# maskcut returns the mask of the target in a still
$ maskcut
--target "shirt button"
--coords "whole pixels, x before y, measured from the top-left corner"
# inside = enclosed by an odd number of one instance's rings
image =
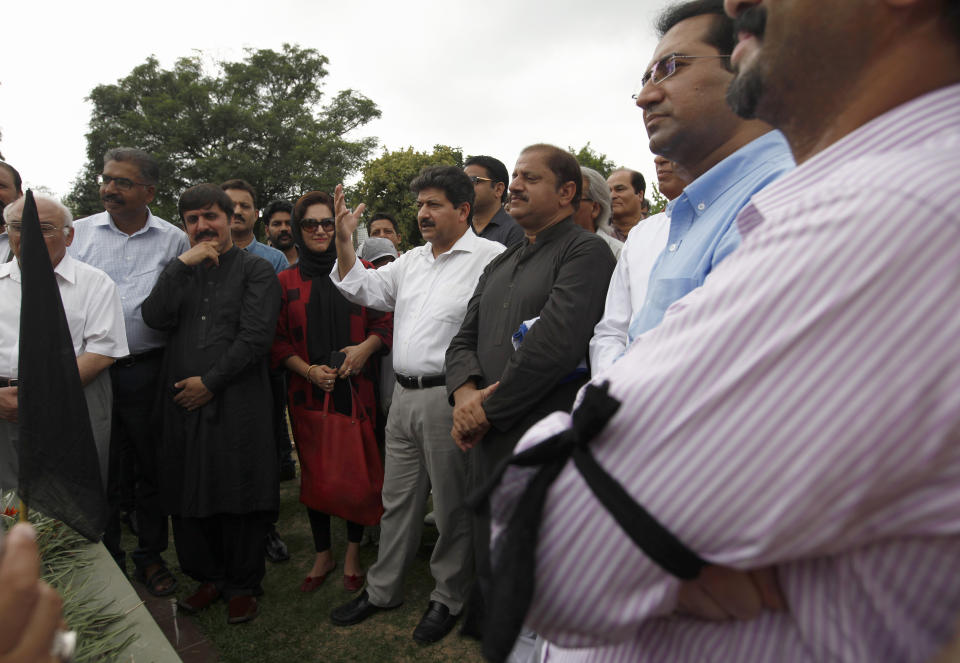
[[[201,320],[204,321],[205,321],[206,317],[205,315],[203,316],[201,316]]]
[[[701,202],[701,203],[698,204],[697,208],[699,211],[703,211],[704,210],[706,206],[705,204]]]
[[[677,244],[675,243],[671,244],[670,244],[667,251],[674,252],[677,250]]]

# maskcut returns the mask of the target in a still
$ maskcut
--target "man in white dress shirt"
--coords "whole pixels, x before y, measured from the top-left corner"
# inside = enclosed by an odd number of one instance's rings
[[[72,215],[58,200],[40,195],[35,197],[41,228],[60,291],[87,403],[102,476],[106,480],[109,451],[112,396],[110,376],[106,369],[118,358],[128,354],[122,310],[116,285],[104,272],[71,258],[65,249],[73,240]],[[16,489],[18,468],[15,441],[17,437],[18,364],[20,327],[21,273],[19,262],[21,241],[21,219],[25,200],[21,198],[4,209],[12,251],[16,259],[0,265],[0,490]]]
[[[376,270],[367,270],[357,261],[351,238],[364,208],[362,204],[352,213],[346,208],[341,186],[336,190],[337,260],[330,277],[351,302],[394,313],[393,363],[397,381],[386,428],[386,459],[383,498],[384,506],[378,560],[368,571],[366,589],[357,597],[331,612],[332,623],[341,626],[359,623],[379,611],[401,604],[404,573],[418,550],[423,522],[423,504],[432,486],[438,539],[429,564],[436,584],[427,610],[412,636],[420,643],[436,642],[450,631],[461,611],[473,577],[471,519],[464,503],[467,481],[467,457],[455,445],[450,434],[454,422],[445,387],[445,350],[459,328],[484,266],[505,248],[502,244],[477,237],[469,226],[475,186],[463,171],[450,165],[425,169],[410,185],[417,198],[419,228],[427,243],[402,254],[399,259]]]

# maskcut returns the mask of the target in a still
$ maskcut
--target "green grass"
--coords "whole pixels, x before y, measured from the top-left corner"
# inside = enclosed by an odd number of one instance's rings
[[[312,594],[301,594],[299,585],[312,566],[314,550],[305,508],[298,502],[299,480],[281,483],[281,509],[277,527],[291,554],[291,560],[280,564],[267,563],[267,572],[263,584],[265,593],[260,599],[260,617],[246,624],[230,625],[226,624],[226,605],[221,601],[194,618],[182,614],[181,619],[192,619],[216,648],[222,663],[281,663],[319,661],[326,663],[371,661],[479,663],[483,660],[476,641],[459,636],[456,629],[441,642],[423,647],[412,640],[412,632],[426,609],[434,584],[429,572],[428,560],[436,537],[436,529],[424,527],[423,542],[415,562],[406,575],[404,604],[399,608],[377,614],[361,624],[349,627],[334,627],[328,618],[331,609],[349,600],[354,594],[347,592],[341,584],[346,537],[344,522],[334,517],[332,524],[333,552],[339,566],[321,588]],[[177,594],[182,597],[191,594],[197,583],[181,574],[171,537],[170,546],[164,557],[181,584]],[[361,560],[365,570],[376,561],[377,548],[365,545],[361,550]],[[126,536],[124,544],[128,552],[137,544],[132,537]]]

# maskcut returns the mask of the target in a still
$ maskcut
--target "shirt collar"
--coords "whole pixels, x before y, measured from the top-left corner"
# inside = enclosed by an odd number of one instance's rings
[[[790,150],[785,138],[779,130],[773,130],[753,140],[722,160],[685,187],[682,193],[667,205],[667,214],[671,214],[677,205],[687,204],[697,217],[707,211],[713,203],[725,193],[756,170],[767,167],[769,159]]]
[[[441,254],[441,256],[458,252],[473,252],[477,247],[479,238],[469,226],[465,232],[449,250]],[[432,245],[428,243],[423,246],[427,249],[427,253],[432,259]]]
[[[117,232],[123,232],[118,229],[109,212],[105,211],[91,217],[90,225],[109,227]],[[147,232],[149,228],[162,228],[160,221],[153,215],[149,207],[147,207],[147,221],[143,227],[131,236],[135,236]]]
[[[70,256],[69,253],[65,253],[62,259],[54,269],[54,273],[67,282],[71,284],[75,284],[77,270],[75,262]],[[21,271],[18,260],[14,259],[9,262],[0,265],[0,278],[8,277],[17,283],[21,283]]]

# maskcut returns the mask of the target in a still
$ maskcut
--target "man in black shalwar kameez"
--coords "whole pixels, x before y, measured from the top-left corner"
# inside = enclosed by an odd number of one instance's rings
[[[233,202],[218,186],[202,184],[185,191],[179,200],[179,212],[192,247],[165,267],[141,311],[149,326],[172,333],[165,352],[158,411],[160,487],[163,505],[172,516],[176,547],[182,570],[202,584],[196,593],[180,602],[181,608],[191,613],[205,608],[221,596],[229,601],[228,622],[238,623],[255,618],[264,572],[264,535],[278,507],[277,460],[271,441],[271,403],[267,361],[280,304],[280,285],[269,262],[233,246],[229,226]]]

